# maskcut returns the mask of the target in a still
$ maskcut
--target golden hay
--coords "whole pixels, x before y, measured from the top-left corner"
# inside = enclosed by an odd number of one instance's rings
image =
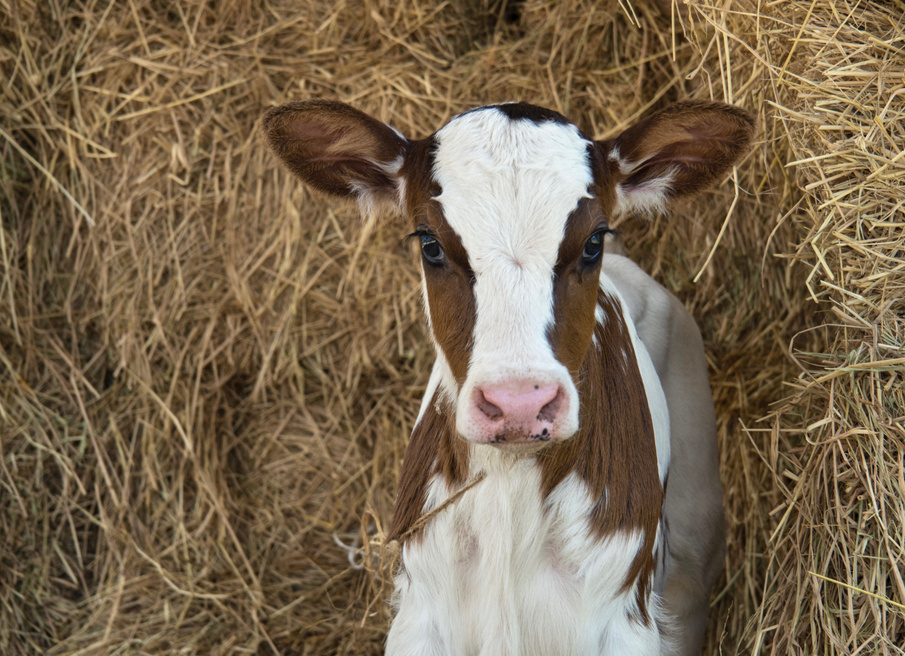
[[[557,108],[598,139],[611,135],[651,110],[683,97],[710,97],[737,103],[758,114],[761,140],[730,182],[665,218],[621,222],[629,252],[685,301],[703,327],[718,410],[730,548],[713,609],[708,653],[795,654],[902,654],[905,643],[905,348],[905,7],[904,2],[696,0],[688,5],[622,0],[391,2],[387,0],[53,2],[0,0],[0,654],[379,654],[388,619],[386,559],[377,559],[404,448],[431,362],[414,260],[399,243],[405,227],[391,220],[361,226],[353,210],[313,197],[279,168],[258,137],[255,122],[269,105],[291,99],[330,97],[353,103],[416,137],[428,134],[454,113],[481,102],[518,99]]]

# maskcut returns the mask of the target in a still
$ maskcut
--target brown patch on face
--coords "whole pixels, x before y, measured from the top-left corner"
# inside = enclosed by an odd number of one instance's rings
[[[560,244],[557,263],[554,268],[553,296],[554,324],[548,332],[548,339],[555,356],[569,371],[575,384],[579,384],[579,372],[588,350],[595,325],[594,315],[599,285],[600,259],[592,267],[583,262],[582,254],[588,239],[598,227],[605,224],[597,199],[587,198],[579,201],[578,207],[571,213],[567,221],[563,240]]]
[[[445,254],[445,263],[436,266],[422,260],[426,283],[431,325],[435,339],[442,350],[459,385],[464,385],[473,348],[476,305],[473,288],[474,274],[470,266],[467,253],[459,237],[446,220],[439,202],[433,198],[442,192],[432,178],[434,138],[429,138],[413,143],[402,170],[406,180],[406,210],[415,228],[424,227],[438,240]]]
[[[591,164],[593,183],[593,192],[604,217],[612,217],[617,199],[616,186],[618,180],[611,169],[613,163],[608,161],[604,154],[608,152],[599,144],[611,142],[595,142],[589,149],[588,157]]]
[[[643,531],[643,544],[631,564],[624,586],[626,590],[638,582],[638,603],[643,616],[648,616],[644,599],[651,586],[655,567],[653,549],[658,525],[661,517],[664,492],[659,477],[654,432],[646,394],[629,333],[618,301],[599,291],[597,301],[604,310],[605,321],[594,329],[599,346],[589,350],[581,368],[579,389],[581,421],[578,433],[568,440],[551,444],[537,456],[541,467],[542,492],[547,495],[574,470],[585,483],[593,499],[599,499],[589,518],[590,529],[599,539],[620,531]]]
[[[454,415],[450,408],[443,407],[438,410],[439,391],[434,393],[421,419],[415,427],[405,454],[388,539],[392,540],[401,538],[423,513],[426,500],[427,486],[434,475],[441,475],[448,486],[461,485],[466,479],[469,461],[467,444],[456,435]],[[419,532],[412,537],[419,538]]]

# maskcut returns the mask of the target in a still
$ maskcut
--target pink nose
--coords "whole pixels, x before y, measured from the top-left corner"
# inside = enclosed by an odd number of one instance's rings
[[[474,401],[478,411],[476,419],[481,423],[485,433],[491,442],[526,441],[546,441],[552,438],[552,430],[562,403],[563,393],[558,385],[543,385],[530,381],[512,381],[476,389]]]

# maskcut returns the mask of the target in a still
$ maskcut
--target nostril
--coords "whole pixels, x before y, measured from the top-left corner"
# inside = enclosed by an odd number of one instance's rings
[[[503,415],[503,411],[496,405],[487,400],[483,392],[484,391],[479,391],[476,401],[477,406],[485,416],[492,420],[500,419]]]
[[[537,416],[537,419],[541,421],[553,422],[556,418],[563,400],[563,392],[562,388],[559,388],[554,398],[543,406]]]

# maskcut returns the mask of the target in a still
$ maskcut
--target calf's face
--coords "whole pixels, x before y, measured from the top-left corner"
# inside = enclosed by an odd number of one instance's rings
[[[457,432],[467,441],[518,449],[569,438],[578,431],[582,364],[591,352],[595,323],[600,316],[597,303],[606,219],[622,211],[660,211],[673,197],[698,191],[723,174],[745,150],[753,132],[750,116],[734,107],[713,103],[686,102],[669,107],[606,142],[589,140],[566,118],[552,111],[517,103],[482,107],[457,116],[430,137],[412,142],[388,126],[339,102],[311,101],[272,108],[264,118],[264,131],[270,145],[287,166],[303,180],[326,193],[357,198],[365,212],[378,203],[390,202],[407,215],[420,245],[426,308],[443,375],[442,390],[455,409]]]

